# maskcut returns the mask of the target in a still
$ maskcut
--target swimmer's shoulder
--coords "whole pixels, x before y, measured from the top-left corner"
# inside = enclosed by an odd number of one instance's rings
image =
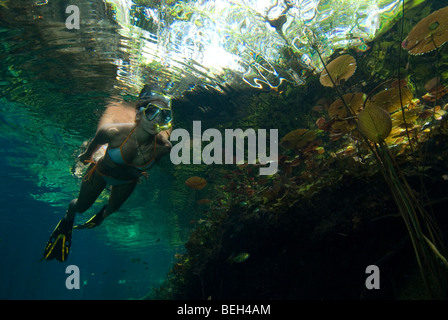
[[[105,140],[108,140],[110,145],[116,144],[113,142],[120,142],[127,137],[135,126],[135,124],[133,123],[113,123],[111,124],[106,124],[100,127],[97,132],[97,135],[103,136]]]

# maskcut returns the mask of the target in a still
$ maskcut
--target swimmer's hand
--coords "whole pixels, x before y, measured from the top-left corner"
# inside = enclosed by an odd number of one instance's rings
[[[161,144],[170,149],[172,148],[172,144],[171,143],[167,138],[164,131],[163,131],[158,134],[157,133],[157,138],[161,143]]]
[[[91,163],[92,161],[92,156],[87,154],[85,151],[84,153],[83,153],[78,156],[78,160],[83,163],[86,164]]]

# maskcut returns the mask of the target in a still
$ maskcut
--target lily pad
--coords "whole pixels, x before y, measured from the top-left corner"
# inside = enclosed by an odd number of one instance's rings
[[[445,7],[428,15],[417,23],[408,35],[402,45],[411,55],[420,55],[431,51],[443,45],[448,39],[448,7]]]
[[[358,115],[358,128],[361,133],[367,138],[373,142],[377,143],[384,139],[388,137],[391,131],[392,127],[392,122],[389,113],[383,109],[379,107],[372,105],[367,105]]]
[[[332,61],[326,66],[326,70],[324,69],[321,74],[320,79],[320,83],[324,86],[329,87],[333,87],[333,83],[338,86],[342,80],[346,80],[350,78],[354,73],[356,69],[357,65],[356,64],[356,60],[350,55],[346,54],[338,57]],[[330,73],[331,77],[331,80],[329,75]],[[329,73],[327,73],[327,69]]]
[[[316,136],[315,135],[314,131],[313,131],[306,129],[297,129],[290,132],[284,136],[281,140],[281,144],[287,148],[298,149],[305,147],[308,143],[314,140]]]
[[[339,99],[334,102],[329,106],[328,111],[329,116],[332,118],[342,119],[348,116],[347,111],[347,107],[349,108],[352,115],[358,114],[361,109],[362,109],[366,96],[364,93],[351,93],[343,95],[343,98],[348,107],[345,106],[343,100]]]
[[[366,105],[374,105],[383,109],[390,113],[394,112],[401,109],[401,105],[405,106],[411,102],[413,98],[413,94],[411,90],[405,87],[399,88],[395,88],[384,90],[376,94],[371,99],[367,101]],[[400,99],[400,93],[401,95],[401,102]]]

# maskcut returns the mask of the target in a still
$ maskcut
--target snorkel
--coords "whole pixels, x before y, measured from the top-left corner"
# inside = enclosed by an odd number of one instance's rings
[[[154,124],[153,129],[158,133],[165,130],[172,128],[172,123],[171,125],[172,117],[172,113],[171,108],[165,108],[157,105],[150,102],[143,110],[143,114],[144,114],[148,121],[150,121],[154,120],[156,116],[160,113],[162,116],[162,121]]]
[[[173,127],[172,126],[171,122],[170,122],[166,124],[160,124],[158,123],[154,125],[154,130],[157,132],[155,133],[160,133],[162,131],[168,130]]]

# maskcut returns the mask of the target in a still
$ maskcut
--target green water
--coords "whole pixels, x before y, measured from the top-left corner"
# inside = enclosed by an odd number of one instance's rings
[[[200,199],[212,199],[215,211],[226,210],[225,205],[241,195],[241,191],[225,192],[226,175],[235,174],[236,167],[197,165],[173,165],[168,156],[151,171],[149,179],[141,182],[126,204],[97,230],[74,234],[74,244],[69,263],[81,265],[85,282],[84,294],[68,294],[62,286],[65,274],[62,266],[50,263],[48,268],[37,262],[49,233],[64,213],[70,200],[77,196],[82,179],[73,174],[83,143],[95,135],[98,122],[108,105],[124,101],[133,103],[144,83],[159,82],[173,97],[174,127],[190,129],[194,120],[201,120],[203,128],[277,128],[280,137],[297,128],[314,128],[317,118],[310,110],[321,96],[330,95],[330,91],[320,86],[316,80],[323,67],[315,48],[319,50],[324,60],[340,50],[349,48],[359,61],[357,82],[350,89],[374,89],[377,84],[396,75],[397,27],[393,25],[400,17],[400,1],[277,1],[275,6],[267,1],[162,1],[89,0],[75,1],[81,12],[80,30],[67,30],[65,9],[72,1],[5,1],[0,1],[0,117],[2,163],[2,233],[0,247],[9,259],[4,265],[1,298],[23,299],[115,299],[140,298],[163,282],[168,271],[176,261],[175,254],[185,252],[185,245],[194,229],[209,226],[204,222],[209,214],[209,206],[200,203]],[[432,77],[434,56],[407,59],[413,69],[408,74],[418,96],[424,94],[423,84]],[[416,16],[404,22],[408,32],[419,18],[442,6],[442,2],[420,6],[423,1],[405,1],[406,8]],[[207,187],[201,190],[188,189],[184,181],[195,174],[207,178]],[[78,219],[85,220],[103,205],[109,195],[106,190],[92,209]],[[334,153],[343,145],[332,145],[325,137],[325,148]],[[26,234],[34,234],[33,251],[26,247]],[[22,273],[32,270],[24,283],[15,269],[19,265]],[[438,70],[446,80],[446,64],[442,61]],[[249,196],[241,201],[243,207],[251,200],[264,202],[258,198]],[[388,33],[392,27],[394,39],[388,39]],[[283,11],[287,21],[278,20]],[[22,260],[30,261],[28,270]],[[30,282],[33,290],[25,290]],[[445,57],[446,45],[440,54]],[[96,289],[87,286],[95,282]],[[103,290],[122,294],[107,294]],[[49,293],[59,287],[57,294]]]

